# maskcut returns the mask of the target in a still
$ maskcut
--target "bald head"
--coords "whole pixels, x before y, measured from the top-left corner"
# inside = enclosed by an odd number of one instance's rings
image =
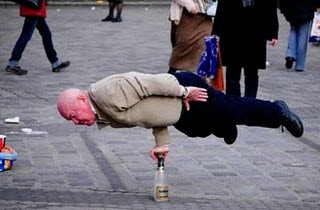
[[[77,100],[78,96],[81,96],[79,95],[84,94],[84,91],[79,89],[69,88],[71,89],[67,89],[62,92],[61,93],[58,98],[57,102],[57,106],[58,110],[63,117],[66,118],[66,114],[75,104]]]
[[[89,102],[87,93],[83,90],[71,88],[63,91],[59,96],[57,102],[57,108],[62,117],[63,117],[67,120],[71,120],[77,125],[91,125],[95,122],[96,118],[95,114],[92,109]]]

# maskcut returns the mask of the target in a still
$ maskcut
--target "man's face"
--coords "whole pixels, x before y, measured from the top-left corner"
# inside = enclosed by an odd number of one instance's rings
[[[96,120],[96,116],[91,107],[87,99],[80,99],[78,98],[66,114],[65,118],[68,120],[72,120],[75,125],[85,125],[90,126],[94,124]]]

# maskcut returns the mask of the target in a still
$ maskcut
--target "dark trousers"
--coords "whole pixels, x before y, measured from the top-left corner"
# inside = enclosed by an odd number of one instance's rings
[[[240,84],[241,74],[241,67],[229,66],[226,69],[226,94],[232,96],[241,96]],[[245,85],[245,91],[244,95],[245,97],[249,97],[256,98],[258,89],[258,78],[259,80],[258,74],[258,70],[257,68],[249,67],[244,67],[244,71],[245,81],[244,79]]]
[[[174,126],[177,129],[190,137],[205,137],[212,134],[216,135],[218,137],[224,137],[231,127],[238,125],[257,126],[271,128],[277,128],[281,125],[282,114],[280,108],[272,102],[252,98],[248,97],[228,96],[221,92],[216,90],[208,85],[202,78],[192,73],[185,72],[175,73],[174,75],[182,86],[194,86],[207,89],[207,92],[209,97],[206,102],[190,102],[190,111],[183,110],[180,119]]]
[[[21,58],[24,50],[31,38],[35,29],[36,28],[37,28],[42,38],[43,45],[46,53],[47,57],[51,64],[55,63],[58,59],[57,54],[55,50],[53,45],[51,32],[44,18],[26,17],[24,23],[22,31],[20,36],[15,45],[10,58],[9,61],[19,61]]]

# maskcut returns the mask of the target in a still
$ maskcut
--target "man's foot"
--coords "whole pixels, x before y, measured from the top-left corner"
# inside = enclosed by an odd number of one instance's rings
[[[293,62],[296,60],[292,57],[286,57],[286,64],[285,65],[287,69],[291,69],[293,65]]]
[[[5,70],[8,72],[13,73],[17,75],[24,75],[28,73],[28,71],[24,69],[20,69],[22,68],[19,66],[13,67],[7,66]]]
[[[238,133],[237,128],[236,126],[234,126],[230,127],[230,128],[225,135],[224,138],[225,143],[229,145],[233,144],[236,140],[237,136]]]
[[[282,112],[283,121],[281,123],[293,136],[297,137],[297,138],[302,136],[304,131],[303,124],[300,118],[295,113],[291,111],[285,102],[280,100],[278,100],[274,101],[274,103],[279,106]]]
[[[61,64],[54,68],[52,68],[52,71],[55,72],[59,72],[63,69],[68,67],[70,65],[70,61],[64,61],[66,62],[61,62]]]
[[[117,16],[114,20],[111,21],[113,22],[122,22],[122,20],[121,16]]]
[[[113,21],[115,18],[113,16],[109,15],[105,18],[100,20],[104,22],[107,21]]]

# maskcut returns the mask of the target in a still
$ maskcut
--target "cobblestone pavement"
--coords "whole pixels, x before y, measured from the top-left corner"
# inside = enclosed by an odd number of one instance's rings
[[[319,93],[320,87],[319,64],[320,47],[309,46],[307,66],[305,72],[299,73],[284,68],[284,55],[288,33],[288,24],[281,18],[279,45],[273,48],[268,46],[268,60],[270,64],[267,70],[260,72],[260,87],[258,97],[264,99],[284,99],[302,118],[305,125],[305,135],[299,139],[294,138],[287,133],[281,133],[281,129],[265,129],[240,126],[238,141],[232,146],[225,145],[223,141],[213,136],[203,139],[188,138],[170,127],[172,138],[170,158],[166,165],[167,176],[170,187],[170,202],[158,203],[152,201],[153,176],[156,168],[155,164],[148,156],[149,150],[154,144],[150,130],[141,128],[123,129],[107,129],[99,131],[96,127],[78,127],[62,119],[56,111],[55,102],[60,91],[69,87],[87,88],[89,84],[111,74],[135,70],[140,72],[157,73],[166,72],[170,51],[170,25],[167,19],[168,6],[133,7],[129,6],[124,8],[122,23],[104,23],[99,21],[107,14],[107,7],[98,7],[94,10],[90,7],[56,7],[49,8],[47,21],[52,30],[55,47],[60,57],[71,61],[71,67],[60,73],[53,73],[44,52],[39,34],[35,32],[23,55],[21,65],[30,71],[26,76],[15,76],[4,71],[10,53],[21,30],[23,19],[18,17],[17,7],[0,8],[0,110],[0,133],[7,135],[7,144],[15,149],[19,156],[12,170],[0,173],[0,209],[320,209],[320,102]],[[20,116],[20,124],[5,124],[3,119],[16,116]],[[29,135],[22,132],[21,128],[30,128],[35,132]]]

